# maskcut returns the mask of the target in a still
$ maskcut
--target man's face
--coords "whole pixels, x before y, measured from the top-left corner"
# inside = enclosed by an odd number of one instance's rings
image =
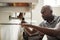
[[[49,19],[52,15],[52,10],[51,10],[48,8],[43,8],[41,12],[42,16],[44,20],[49,20]]]

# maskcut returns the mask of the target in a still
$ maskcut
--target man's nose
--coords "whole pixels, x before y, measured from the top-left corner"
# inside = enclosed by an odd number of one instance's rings
[[[48,16],[48,13],[44,13],[44,14],[41,15],[43,16]]]

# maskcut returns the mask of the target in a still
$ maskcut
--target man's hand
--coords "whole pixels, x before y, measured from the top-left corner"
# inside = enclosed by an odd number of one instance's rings
[[[24,27],[29,27],[30,25],[26,23],[21,23],[21,26]]]
[[[21,26],[24,27],[26,26],[23,24],[27,24],[25,23],[21,23]]]

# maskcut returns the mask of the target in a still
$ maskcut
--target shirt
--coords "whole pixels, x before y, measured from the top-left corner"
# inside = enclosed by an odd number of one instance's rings
[[[54,20],[52,22],[48,23],[47,21],[44,21],[39,25],[43,27],[54,28],[58,26],[55,26],[59,23],[60,19],[60,17],[58,16],[54,16]],[[47,34],[47,40],[58,40],[56,37],[48,36]]]

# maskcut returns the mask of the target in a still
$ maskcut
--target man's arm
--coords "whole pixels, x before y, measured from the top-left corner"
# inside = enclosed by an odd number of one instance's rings
[[[27,27],[25,27],[25,31],[30,35],[28,36],[37,35],[35,33],[38,31],[34,29],[31,30]],[[44,34],[40,32],[40,35],[43,36]]]
[[[29,34],[27,35],[31,36],[36,32],[38,31],[34,29],[33,28],[31,31],[29,27],[24,27],[25,29],[25,31]],[[27,23],[23,17],[21,23],[21,25],[23,23]],[[23,27],[22,25],[21,26]]]
[[[31,31],[29,27],[24,27],[26,32],[27,32],[29,36],[36,35],[37,32],[38,31],[33,28]],[[25,20],[23,18],[21,24],[26,23],[28,22],[23,21]],[[40,35],[44,35],[44,34],[40,32]],[[22,24],[21,26],[23,27]]]
[[[22,26],[29,27],[33,28],[41,32],[50,36],[55,36],[60,35],[60,31],[52,29],[39,27],[34,25],[26,24],[25,24]]]
[[[32,36],[35,32],[38,32],[34,29],[30,30],[28,27],[24,27],[26,32],[30,35],[28,36]]]
[[[29,27],[24,27],[26,32],[27,32],[29,36],[36,35],[37,32],[38,31],[33,28],[31,31]],[[22,21],[21,24],[26,23],[25,21]],[[41,37],[43,34],[44,36],[44,34],[40,32]],[[21,26],[23,27],[22,24]]]

